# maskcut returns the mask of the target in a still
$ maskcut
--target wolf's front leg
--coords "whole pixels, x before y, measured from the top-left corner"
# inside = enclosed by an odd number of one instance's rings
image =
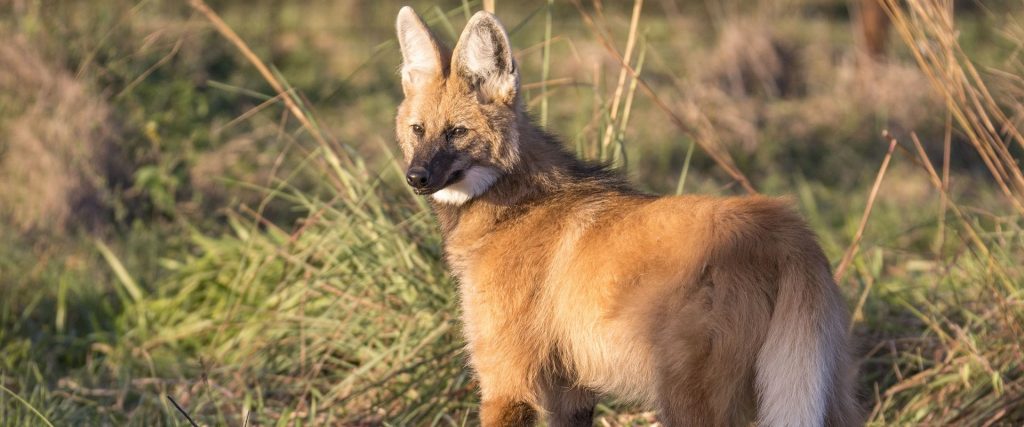
[[[515,334],[496,334],[488,339],[470,340],[471,361],[479,380],[482,402],[480,413],[482,426],[487,427],[510,426],[531,426],[537,424],[539,401],[536,391],[539,361],[535,347],[523,343],[526,340],[494,340],[495,336],[507,338]]]
[[[491,398],[484,400],[480,408],[481,424],[484,427],[509,427],[532,426],[536,424],[537,418],[537,412],[533,406],[524,401],[519,401],[508,398]]]
[[[528,373],[516,368],[510,364],[506,369],[502,370],[500,366],[490,366],[483,369],[477,368],[481,389],[482,404],[480,409],[481,425],[485,427],[509,427],[532,426],[536,424],[537,420],[536,400],[526,381]]]
[[[504,367],[498,364],[490,364],[483,366],[476,362],[481,389],[482,404],[480,410],[481,426],[488,427],[534,426],[537,421],[537,400],[531,386],[532,376],[528,370],[521,366],[517,366],[514,360],[509,359]]]

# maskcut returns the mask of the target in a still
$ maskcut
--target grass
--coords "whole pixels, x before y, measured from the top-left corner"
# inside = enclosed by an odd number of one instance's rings
[[[0,5],[0,34],[18,46],[0,51],[0,64],[32,64],[40,84],[0,76],[0,166],[7,187],[55,189],[27,215],[4,208],[33,192],[0,190],[0,392],[0,418],[4,425],[190,425],[183,412],[199,425],[474,425],[477,392],[462,349],[454,284],[445,272],[437,228],[423,200],[404,188],[391,136],[394,108],[401,93],[391,24],[397,9],[341,0],[299,6],[287,2],[116,1],[101,9],[82,1],[44,7],[40,1]],[[792,194],[835,264],[852,311],[861,360],[860,395],[871,425],[1020,425],[1024,420],[1022,267],[1024,248],[1019,128],[1021,63],[1011,52],[1021,41],[1019,7],[960,8],[951,22],[948,2],[917,2],[910,7],[886,0],[894,29],[887,63],[857,64],[842,2],[801,1],[747,11],[739,1],[715,5],[663,2],[564,4],[539,0],[525,4],[490,2],[512,33],[523,75],[525,102],[583,155],[616,163],[649,191]],[[413,2],[440,36],[452,39],[479,2]],[[646,425],[652,417],[625,403],[603,402],[597,415],[607,425]],[[39,176],[6,166],[39,149],[58,164]],[[118,147],[99,156],[81,156],[83,147]],[[85,176],[94,187],[60,186]],[[85,190],[92,205],[74,205]]]

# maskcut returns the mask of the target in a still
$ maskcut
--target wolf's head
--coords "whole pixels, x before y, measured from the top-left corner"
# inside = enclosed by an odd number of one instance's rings
[[[519,73],[512,55],[507,34],[496,18],[487,12],[478,12],[470,20],[451,53],[436,40],[420,17],[410,7],[403,7],[398,14],[396,26],[403,59],[401,77],[405,99],[399,107],[396,121],[397,139],[407,163],[406,180],[418,194],[430,194],[437,202],[460,205],[485,192],[500,176],[513,168],[519,157],[518,103]]]

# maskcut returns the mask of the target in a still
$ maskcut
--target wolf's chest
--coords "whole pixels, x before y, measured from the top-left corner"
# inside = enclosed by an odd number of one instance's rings
[[[646,386],[654,383],[646,380],[653,377],[653,365],[639,324],[609,317],[599,293],[591,291],[601,280],[591,280],[584,274],[566,274],[557,267],[558,258],[522,263],[519,267],[489,264],[484,259],[489,252],[481,247],[477,252],[454,260],[463,314],[464,332],[471,349],[487,346],[505,347],[510,345],[546,349],[575,374],[574,381],[594,389],[614,393],[628,400],[645,401],[650,400],[651,392]],[[547,356],[539,355],[538,363],[552,363]]]

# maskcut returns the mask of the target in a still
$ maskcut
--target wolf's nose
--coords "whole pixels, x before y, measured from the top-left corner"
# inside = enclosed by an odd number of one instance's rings
[[[411,167],[407,172],[406,178],[409,185],[417,189],[421,189],[427,186],[429,179],[429,172],[423,167],[415,166],[417,167]]]

